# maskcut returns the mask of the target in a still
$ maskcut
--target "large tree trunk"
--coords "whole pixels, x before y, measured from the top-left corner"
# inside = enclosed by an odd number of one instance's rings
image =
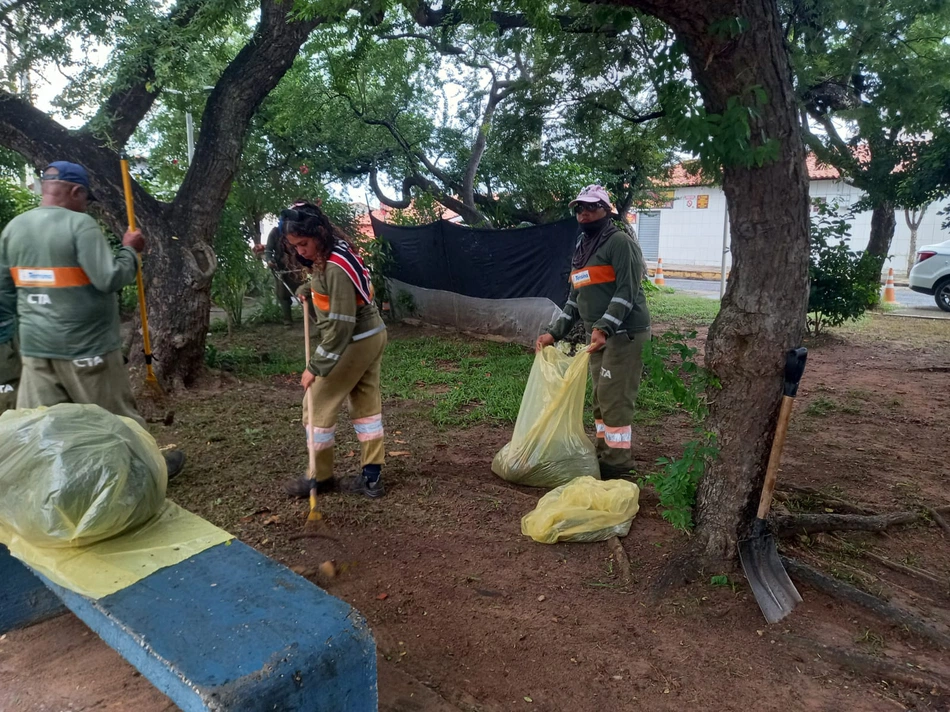
[[[689,554],[689,565],[680,572],[729,570],[734,567],[737,540],[743,535],[753,517],[769,453],[781,395],[782,369],[786,349],[799,345],[805,322],[809,249],[809,202],[804,150],[788,60],[775,0],[742,0],[726,5],[714,1],[670,2],[630,0],[634,4],[671,25],[686,48],[708,112],[723,113],[731,96],[746,101],[751,87],[759,86],[768,94],[768,102],[750,117],[752,141],[776,140],[779,145],[779,160],[760,167],[724,166],[724,190],[728,198],[731,229],[733,268],[721,310],[710,330],[706,345],[706,363],[721,383],[721,390],[710,389],[711,409],[707,427],[717,436],[721,452],[700,483],[697,505],[697,526]],[[737,16],[748,25],[734,38],[712,27]]]
[[[876,258],[882,265],[888,257],[896,227],[895,206],[893,202],[884,200],[874,204],[872,213],[870,237],[866,253]]]

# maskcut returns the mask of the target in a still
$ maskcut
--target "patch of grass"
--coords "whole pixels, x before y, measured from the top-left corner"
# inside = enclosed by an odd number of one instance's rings
[[[863,411],[859,404],[854,402],[846,403],[842,403],[826,397],[820,396],[812,401],[805,410],[806,415],[814,417],[823,417],[833,412],[839,412],[850,415],[860,415]]]
[[[828,333],[847,338],[850,342],[864,343],[877,345],[881,342],[900,343],[915,347],[935,347],[950,344],[950,322],[944,319],[930,319],[902,318],[881,313],[865,313],[854,322],[847,323],[839,327],[829,328]]]
[[[652,321],[688,327],[703,326],[712,323],[719,311],[720,307],[720,300],[674,293],[667,293],[665,291],[648,297],[648,304]]]
[[[516,419],[535,354],[520,346],[463,340],[449,337],[427,337],[408,339],[394,339],[388,345],[384,356],[381,381],[384,397],[432,403],[431,418],[439,427],[460,427],[485,422],[511,423]],[[219,337],[209,339],[204,360],[209,367],[229,372],[240,378],[263,378],[301,373],[305,365],[301,348],[297,344],[298,334],[264,327],[242,331],[232,339]],[[682,398],[646,374],[641,382],[634,419],[637,424],[652,424],[673,413],[683,410]],[[592,427],[592,388],[587,380],[585,424]]]
[[[522,347],[491,343],[470,343],[441,338],[421,338],[391,341],[384,358],[381,381],[384,396],[410,400],[434,400],[432,416],[434,422],[441,426],[458,426],[487,421],[511,422],[516,419],[524,389],[534,356]]]
[[[838,403],[831,399],[819,396],[810,403],[805,410],[805,415],[815,417],[823,417],[838,409]]]
[[[205,362],[208,367],[230,372],[239,377],[264,377],[302,372],[305,364],[302,356],[294,357],[281,350],[267,351],[259,351],[243,346],[236,346],[226,349],[221,349],[210,343],[205,348]]]
[[[392,341],[387,348],[382,371],[382,385],[384,397],[433,402],[431,418],[440,427],[455,427],[487,422],[511,423],[516,420],[535,354],[519,346],[428,337]],[[636,423],[651,424],[683,408],[676,394],[645,377],[641,382],[634,419]],[[586,395],[585,425],[593,426],[592,389],[588,380]]]

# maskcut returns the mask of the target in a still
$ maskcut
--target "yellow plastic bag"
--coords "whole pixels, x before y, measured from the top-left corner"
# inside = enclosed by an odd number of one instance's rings
[[[623,480],[600,481],[590,477],[581,477],[542,496],[534,510],[521,519],[521,532],[538,542],[551,544],[559,542],[591,542],[602,541],[614,536],[627,536],[632,520],[639,510],[639,487],[634,483]]]
[[[32,545],[44,547],[70,547],[86,545],[116,536],[145,522],[158,513],[164,502],[167,483],[167,472],[164,460],[153,438],[133,420],[114,415],[96,405],[61,404],[48,408],[8,411],[0,417],[0,522]]]
[[[495,455],[491,471],[508,481],[523,485],[554,488],[581,476],[600,477],[596,451],[584,430],[583,417],[589,355],[585,351],[571,358],[549,345],[537,354],[530,373],[511,440]]]

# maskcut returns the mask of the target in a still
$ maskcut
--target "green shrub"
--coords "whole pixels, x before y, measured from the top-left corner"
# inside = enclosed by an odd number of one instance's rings
[[[809,333],[818,336],[826,326],[838,326],[849,320],[855,320],[879,302],[880,274],[880,260],[863,257],[850,248],[850,226],[846,214],[841,213],[836,205],[830,205],[822,201],[815,201],[817,212],[813,218],[811,227],[810,282],[807,325]]]

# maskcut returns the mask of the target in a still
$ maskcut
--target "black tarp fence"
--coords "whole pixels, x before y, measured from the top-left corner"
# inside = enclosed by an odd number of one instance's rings
[[[388,277],[403,283],[431,290],[440,290],[481,299],[547,298],[556,305],[563,306],[568,297],[570,265],[578,233],[577,224],[573,218],[545,225],[502,230],[470,228],[443,221],[421,226],[397,226],[372,218],[374,233],[391,245],[393,264]]]

